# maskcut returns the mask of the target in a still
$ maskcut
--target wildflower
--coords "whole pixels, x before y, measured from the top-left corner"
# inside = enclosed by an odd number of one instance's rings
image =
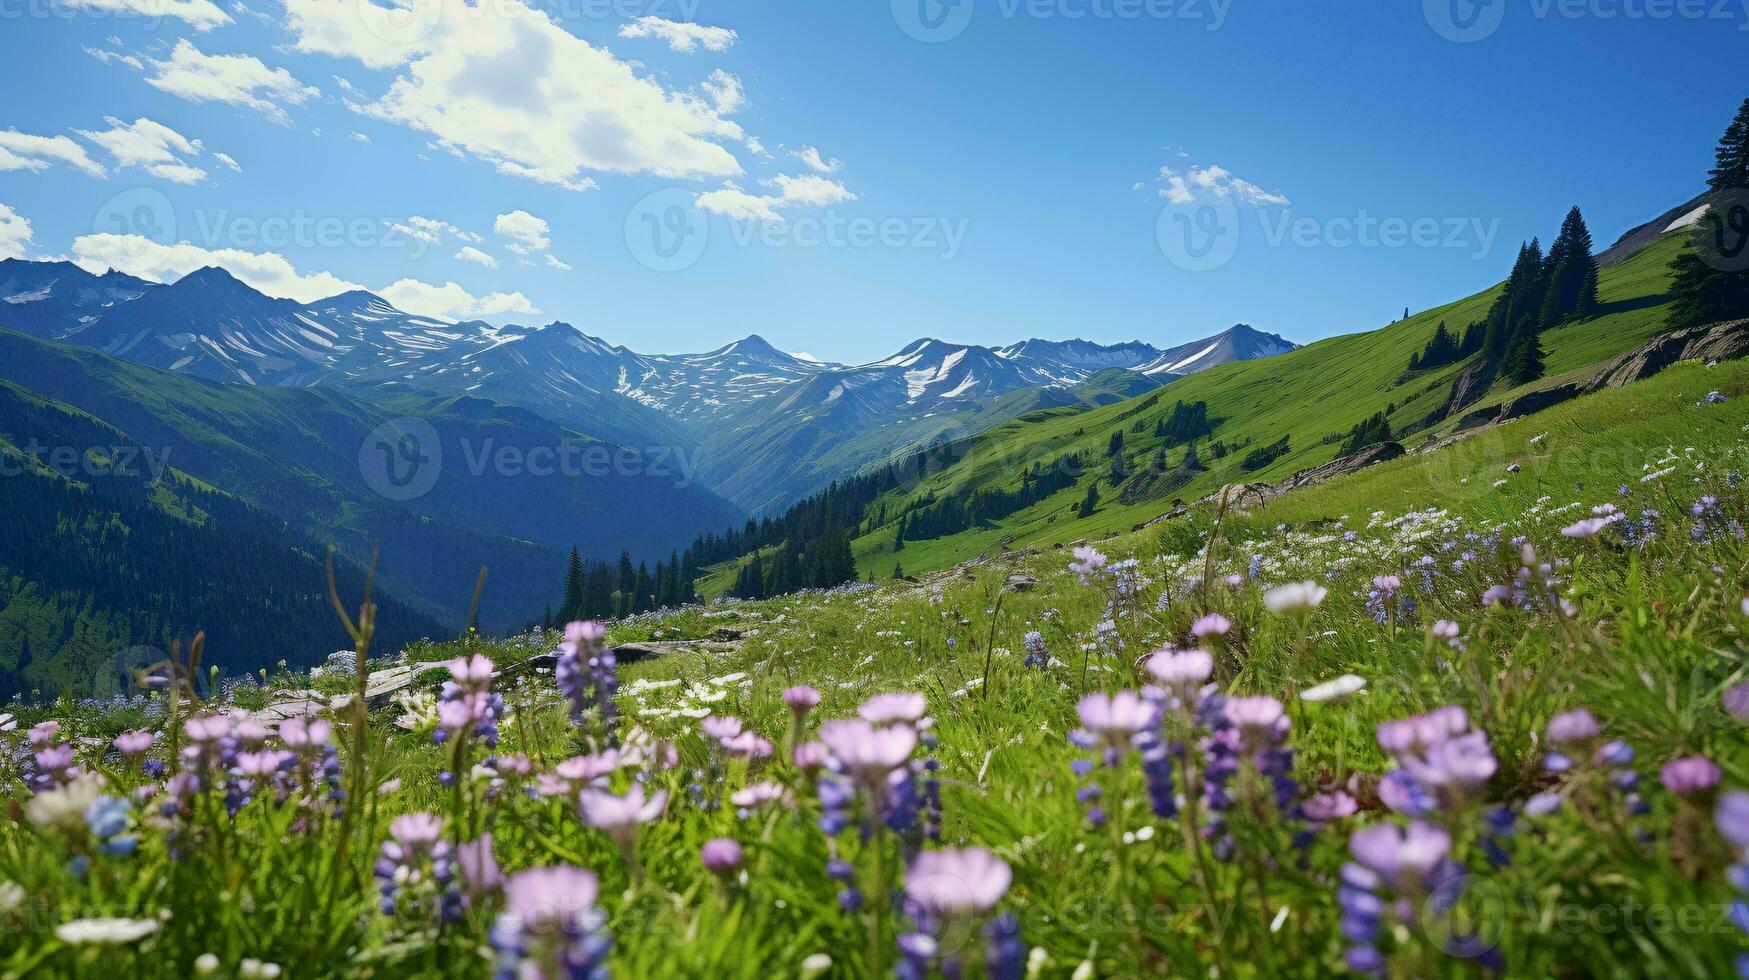
[[[385,841],[374,870],[378,879],[383,914],[393,915],[400,911],[416,919],[436,915],[446,921],[453,921],[460,913],[460,898],[454,888],[454,863],[450,845],[442,840],[443,820],[429,813],[415,812],[397,817],[389,826],[390,839]]]
[[[1514,596],[1513,590],[1509,586],[1496,584],[1489,587],[1482,595],[1481,602],[1482,607],[1489,607],[1508,604]]]
[[[1311,703],[1334,703],[1342,701],[1365,689],[1367,685],[1366,679],[1352,674],[1346,674],[1308,689],[1300,694],[1302,700]]]
[[[1306,819],[1315,825],[1320,825],[1351,816],[1358,811],[1358,803],[1352,796],[1340,790],[1316,794],[1306,801],[1303,807],[1303,812]]]
[[[792,754],[792,760],[797,769],[807,773],[818,769],[828,760],[829,754],[825,745],[817,741],[810,741],[796,746]]]
[[[104,853],[117,856],[132,853],[139,841],[135,835],[126,833],[131,820],[131,811],[124,800],[111,796],[99,796],[85,811],[84,820],[92,838],[99,842],[100,848]]]
[[[969,923],[989,914],[1008,889],[1012,875],[1007,864],[980,847],[923,852],[913,860],[905,875],[905,908],[919,928],[898,938],[903,959],[898,974],[903,978],[926,977],[930,960],[940,957],[945,975],[957,976],[961,974],[960,955],[956,949],[943,955],[937,936],[956,923]],[[1010,916],[999,916],[985,926],[987,975],[997,980],[1020,976],[1027,950],[1019,937],[1018,923]]]
[[[1184,703],[1189,703],[1197,689],[1211,676],[1213,669],[1213,656],[1208,651],[1200,650],[1179,651],[1163,650],[1150,656],[1145,662],[1145,667],[1160,684]]]
[[[1703,756],[1689,756],[1666,763],[1660,771],[1660,780],[1666,789],[1679,796],[1691,798],[1708,792],[1715,788],[1720,781],[1721,771],[1717,765]]]
[[[821,702],[821,695],[814,687],[804,685],[787,688],[782,695],[785,702],[799,721]]]
[[[1707,405],[1717,405],[1726,403],[1728,400],[1719,390],[1712,390],[1706,395],[1704,400]]]
[[[1430,629],[1431,636],[1436,640],[1444,643],[1448,648],[1461,651],[1466,649],[1462,636],[1462,627],[1457,623],[1450,620],[1437,620]]]
[[[499,956],[499,976],[573,977],[594,980],[607,977],[606,960],[612,941],[605,928],[606,916],[593,905],[599,889],[595,874],[577,867],[560,866],[530,869],[514,875],[504,884],[505,908],[491,930],[491,943]]]
[[[463,843],[456,848],[456,864],[460,871],[462,879],[470,895],[478,896],[498,891],[504,883],[504,878],[495,859],[492,834],[486,833],[476,840]]]
[[[1561,533],[1566,537],[1580,539],[1592,537],[1610,525],[1623,519],[1620,514],[1611,514],[1606,516],[1595,517],[1579,521],[1563,529]]]
[[[715,838],[705,843],[700,850],[701,863],[711,872],[718,875],[726,875],[738,869],[742,860],[742,849],[738,842],[729,838]]]
[[[1462,868],[1450,859],[1451,836],[1444,828],[1413,820],[1405,830],[1389,823],[1356,829],[1350,838],[1349,850],[1354,861],[1342,867],[1338,892],[1342,936],[1352,944],[1343,956],[1350,968],[1363,973],[1381,973],[1387,961],[1377,946],[1386,934],[1380,922],[1388,914],[1407,924],[1417,912],[1417,903],[1462,874]]]
[[[56,827],[66,830],[76,830],[83,824],[85,814],[102,793],[102,781],[95,776],[79,775],[64,783],[46,788],[25,803],[25,814],[30,823],[40,827]]]
[[[1575,710],[1559,714],[1550,719],[1547,731],[1549,742],[1557,745],[1587,741],[1600,735],[1600,726],[1588,710],[1581,708]]]
[[[666,790],[659,790],[647,798],[642,785],[633,785],[623,797],[602,789],[586,788],[580,792],[580,806],[584,822],[607,833],[629,859],[635,845],[638,828],[661,817],[666,805],[668,794]]]
[[[1128,749],[1134,735],[1157,724],[1157,708],[1134,692],[1125,690],[1112,695],[1096,692],[1084,695],[1079,702],[1078,711],[1083,727],[1091,742],[1105,745],[1107,749],[1107,765],[1115,765],[1116,754]]]
[[[1023,642],[1026,651],[1025,666],[1030,668],[1041,669],[1048,665],[1048,652],[1043,634],[1035,630],[1026,633]]]
[[[783,784],[772,781],[764,781],[751,784],[731,795],[730,802],[738,808],[743,817],[750,816],[753,812],[766,806],[784,800],[788,794]]]
[[[890,772],[909,759],[918,742],[917,730],[905,725],[877,727],[865,719],[829,721],[820,727],[820,738],[843,773],[861,783],[878,788],[884,785]]]
[[[1742,721],[1749,721],[1749,681],[1736,685],[1724,692],[1722,700],[1725,708],[1731,715]]]
[[[1327,589],[1312,580],[1280,586],[1267,591],[1262,598],[1266,607],[1274,615],[1290,617],[1305,616],[1320,605],[1327,595]]]
[[[617,712],[614,700],[617,689],[617,660],[612,650],[605,646],[606,625],[599,622],[573,622],[566,627],[565,640],[559,647],[554,682],[570,704],[573,723],[580,723],[585,713],[593,709],[604,736],[611,739],[613,731],[612,722]]]
[[[158,931],[161,924],[155,919],[91,918],[71,921],[57,925],[55,929],[56,937],[63,942],[74,945],[120,945],[136,942]]]
[[[1217,613],[1211,613],[1197,619],[1192,625],[1191,632],[1194,637],[1202,639],[1212,636],[1224,636],[1230,631],[1232,624],[1225,616]]]
[[[858,709],[858,714],[865,720],[873,724],[882,725],[902,722],[913,723],[921,719],[926,709],[925,699],[922,694],[906,693],[890,693],[875,696],[864,702]]]
[[[1716,810],[1715,823],[1721,835],[1729,844],[1743,852],[1749,853],[1749,791],[1733,790],[1722,795]]]
[[[151,732],[140,730],[129,730],[116,737],[113,742],[115,749],[126,756],[138,755],[148,750],[153,743],[154,737]]]
[[[1069,570],[1076,574],[1083,585],[1090,584],[1092,578],[1100,573],[1107,563],[1107,556],[1090,546],[1084,545],[1074,548],[1072,553],[1075,560],[1069,566]]]
[[[239,964],[239,976],[245,980],[276,980],[282,974],[282,969],[279,964],[245,957]]]

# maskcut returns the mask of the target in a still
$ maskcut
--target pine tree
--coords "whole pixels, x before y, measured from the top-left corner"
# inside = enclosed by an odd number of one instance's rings
[[[1090,517],[1095,511],[1099,502],[1098,484],[1096,480],[1089,484],[1087,493],[1078,509],[1078,513],[1081,518]]]
[[[1114,431],[1109,441],[1107,452],[1109,456],[1117,457],[1122,453],[1124,445],[1124,440],[1123,431]]]
[[[636,584],[634,567],[629,552],[622,549],[618,562],[618,591],[625,596],[632,596]]]
[[[904,549],[905,532],[904,521],[901,520],[895,534],[894,544],[892,549],[895,553]]]
[[[1672,263],[1674,277],[1670,291],[1672,302],[1669,325],[1674,328],[1687,328],[1749,316],[1749,100],[1745,100],[1718,144],[1705,198],[1706,213],[1691,227],[1688,246]]]
[[[1513,348],[1507,354],[1504,369],[1508,378],[1515,384],[1524,384],[1542,377],[1545,367],[1544,360],[1545,356],[1538,333],[1527,325],[1520,329]]]
[[[567,623],[582,617],[584,602],[584,566],[578,549],[573,547],[569,559],[569,565],[564,588],[564,596],[559,617]]]
[[[1593,240],[1579,209],[1576,205],[1570,211],[1550,252],[1546,263],[1550,270],[1548,286],[1537,318],[1539,329],[1547,329],[1571,319],[1580,319],[1593,315],[1597,301],[1597,266],[1592,254]]]
[[[894,569],[891,577],[896,580],[903,578],[904,576],[902,565],[895,563]]]

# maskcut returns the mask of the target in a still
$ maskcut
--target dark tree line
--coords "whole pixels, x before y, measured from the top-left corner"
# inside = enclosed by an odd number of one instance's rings
[[[1482,348],[1485,326],[1479,322],[1470,324],[1460,336],[1449,330],[1445,321],[1440,321],[1434,335],[1421,352],[1411,354],[1409,366],[1411,372],[1446,366],[1467,358]]]
[[[857,573],[848,533],[839,528],[829,528],[826,532],[798,548],[786,543],[767,559],[758,553],[740,569],[729,595],[737,598],[760,599],[810,588],[829,588],[857,580]]]
[[[1175,403],[1169,416],[1164,414],[1156,421],[1155,436],[1165,440],[1165,445],[1171,447],[1192,442],[1210,435],[1216,423],[1209,419],[1207,402],[1201,401],[1188,404],[1180,401]]]
[[[1394,437],[1385,412],[1379,412],[1352,427],[1342,446],[1341,453],[1345,455],[1356,452],[1368,446],[1391,441]]]
[[[1022,470],[1020,486],[1014,490],[991,488],[956,492],[940,498],[931,496],[912,502],[898,519],[895,537],[898,545],[908,540],[933,540],[996,521],[1025,509],[1077,483],[1086,470],[1085,459],[1079,451],[1059,457],[1048,465],[1037,462]],[[1115,442],[1119,453],[1113,460],[1121,460],[1121,442]]]
[[[1279,440],[1267,446],[1252,450],[1241,461],[1241,470],[1252,471],[1263,469],[1290,451],[1290,436],[1284,436]]]
[[[616,565],[603,561],[585,561],[574,547],[569,560],[562,601],[556,615],[548,615],[547,625],[554,626],[579,620],[601,619],[629,615],[686,604],[696,599],[696,581],[699,570],[690,549],[682,553],[671,552],[667,562],[658,559],[653,574],[646,562],[639,561],[634,567],[630,553],[622,550]]]

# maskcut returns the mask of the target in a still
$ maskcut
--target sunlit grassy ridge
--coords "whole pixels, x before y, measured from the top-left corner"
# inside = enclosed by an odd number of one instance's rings
[[[938,569],[982,554],[1123,532],[1170,509],[1172,498],[1195,500],[1230,482],[1273,482],[1341,455],[1339,443],[1324,440],[1387,408],[1392,426],[1402,432],[1443,406],[1462,364],[1405,375],[1410,355],[1424,347],[1441,321],[1455,332],[1485,317],[1498,291],[1497,287],[1373,331],[1328,339],[1273,358],[1227,364],[1180,380],[1157,392],[1086,412],[1058,409],[1017,419],[974,438],[965,460],[888,497],[885,511],[894,520],[908,503],[970,489],[1017,488],[1022,469],[1035,462],[1046,464],[1075,449],[1085,451],[1089,471],[1074,486],[989,526],[933,540],[911,541],[895,554],[893,520],[868,532],[853,543],[860,571],[885,579],[897,565],[910,572]],[[1593,365],[1635,347],[1663,329],[1669,263],[1683,246],[1682,235],[1668,235],[1601,274],[1598,317],[1551,330],[1542,338],[1548,354],[1545,378],[1520,389],[1500,387],[1466,410],[1498,404],[1526,391],[1587,377]],[[1206,471],[1166,498],[1123,505],[1107,480],[1106,446],[1114,431],[1124,431],[1126,452],[1138,468],[1151,459],[1161,440],[1152,436],[1152,419],[1178,401],[1207,401],[1210,418],[1225,420],[1210,438],[1255,449],[1288,436],[1291,450],[1265,468],[1242,471],[1244,448],[1221,459],[1210,458],[1205,439],[1198,452]],[[1074,510],[1093,481],[1099,481],[1103,501],[1094,516],[1079,519]],[[707,595],[721,594],[733,580],[733,570],[719,570],[700,585]],[[1456,426],[1456,416],[1402,439],[1411,445]],[[1143,399],[1158,397],[1158,406],[1135,415]],[[1184,448],[1168,450],[1169,465],[1182,461]],[[1142,432],[1132,429],[1138,417],[1146,420]]]
[[[1463,863],[1458,912],[1411,893],[1407,916],[1377,939],[1395,976],[1480,975],[1494,961],[1510,976],[1724,976],[1748,942],[1728,921],[1727,853],[1711,829],[1711,792],[1685,799],[1658,784],[1664,762],[1699,752],[1722,767],[1722,788],[1749,786],[1749,742],[1720,699],[1749,666],[1742,480],[1749,415],[1749,364],[1681,365],[1643,383],[1590,396],[1425,456],[1392,462],[1219,521],[1211,510],[1099,543],[1112,560],[1136,558],[1140,601],[1095,642],[1111,593],[1068,572],[1068,553],[1049,551],[881,589],[701,608],[613,624],[609,643],[741,634],[736,652],[663,657],[618,669],[623,744],[643,757],[604,778],[614,791],[669,792],[662,814],[638,828],[630,859],[564,795],[531,799],[526,787],[584,749],[594,714],[575,724],[549,673],[506,684],[496,769],[432,743],[429,702],[375,713],[362,769],[344,708],[333,711],[341,786],[363,771],[372,790],[344,817],[329,810],[325,792],[260,793],[232,817],[217,786],[167,827],[156,814],[167,792],[103,745],[123,728],[162,726],[149,712],[87,718],[68,708],[27,712],[19,728],[53,716],[86,764],[131,800],[132,854],[104,854],[84,813],[55,816],[7,774],[7,791],[23,806],[0,830],[1,969],[16,975],[190,976],[207,954],[215,976],[246,976],[245,959],[275,964],[288,976],[489,975],[498,959],[490,931],[504,904],[487,888],[445,927],[411,900],[418,880],[403,878],[394,914],[383,913],[373,868],[397,815],[435,813],[458,844],[488,833],[503,873],[559,864],[592,870],[617,977],[890,976],[912,921],[889,904],[911,850],[981,845],[1013,868],[998,907],[1014,915],[1036,976],[1325,976],[1345,970],[1338,874],[1355,831],[1407,822],[1380,806],[1378,777],[1395,766],[1373,737],[1377,723],[1457,704],[1485,736],[1498,768],[1477,792],[1424,818],[1453,835],[1452,858]],[[1190,646],[1192,621],[1211,609],[1230,619],[1214,679],[1231,695],[1270,695],[1286,701],[1297,800],[1343,787],[1362,807],[1294,845],[1295,819],[1254,794],[1250,769],[1236,779],[1241,806],[1225,814],[1232,851],[1216,856],[1208,811],[1186,804],[1192,823],[1151,814],[1135,754],[1081,778],[1072,764],[1100,758],[1070,743],[1082,694],[1135,688],[1151,679],[1134,662],[1160,645]],[[813,779],[789,763],[784,688],[807,682],[822,693],[805,731],[883,691],[924,694],[943,788],[940,843],[879,830],[865,842],[854,826],[834,839],[864,897],[861,912],[841,909]],[[1581,706],[1632,748],[1648,813],[1629,817],[1621,796],[1587,789],[1547,816],[1518,813],[1504,868],[1487,860],[1481,814],[1572,785],[1544,772],[1549,719]],[[1480,593],[1517,575],[1520,535],[1550,564],[1568,614],[1535,597],[1521,608],[1481,609]],[[1630,546],[1617,531],[1571,539],[1560,532],[1604,504],[1660,512],[1655,535]],[[699,731],[704,714],[737,717],[777,746],[772,759],[726,759]],[[502,668],[554,647],[552,635],[413,648],[417,662],[485,652]],[[1310,577],[1330,591],[1303,626],[1264,609],[1266,587]],[[1416,608],[1381,624],[1365,608],[1372,578],[1395,573]],[[100,917],[128,919],[141,934],[105,946],[79,940],[67,923]],[[700,866],[699,847],[724,836],[743,847],[742,873],[720,878]],[[1346,672],[1368,680],[1366,691],[1342,703],[1303,703],[1295,695]],[[980,976],[985,941],[974,930],[945,930],[938,938]],[[759,781],[777,781],[788,795],[774,806],[739,808],[727,798]],[[1077,791],[1102,785],[1106,825],[1093,828]],[[1027,632],[1038,631],[1052,664],[1024,664]],[[1427,634],[1437,619],[1458,623],[1461,650]],[[1200,591],[1186,582],[1208,570],[1239,583]],[[1038,577],[1031,591],[1004,591],[1016,571]],[[672,740],[679,765],[663,769],[659,740]],[[1704,495],[1718,500],[1702,521],[1691,510]],[[164,734],[147,757],[171,762]]]

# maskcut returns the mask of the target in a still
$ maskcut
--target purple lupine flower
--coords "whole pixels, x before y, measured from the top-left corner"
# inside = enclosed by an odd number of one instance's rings
[[[908,760],[919,742],[916,730],[906,725],[878,727],[863,719],[828,721],[821,726],[819,737],[831,754],[834,765],[845,775],[864,785],[878,789],[884,785],[890,773]]]
[[[726,876],[739,868],[742,860],[742,848],[738,842],[730,838],[716,838],[706,842],[700,849],[700,860],[706,869],[720,876]]]
[[[489,748],[495,746],[498,738],[498,722],[503,706],[502,696],[492,692],[491,688],[494,671],[493,661],[476,653],[471,657],[456,658],[443,664],[451,673],[451,679],[444,683],[439,694],[437,706],[439,725],[433,739],[440,744],[468,737],[478,738]]]
[[[1742,721],[1749,721],[1749,682],[1744,682],[1736,685],[1726,691],[1723,696],[1722,701],[1725,708],[1731,715]],[[1745,600],[1745,604],[1749,607],[1749,600]],[[1745,614],[1749,614],[1748,608]]]
[[[647,798],[642,784],[634,784],[623,797],[609,791],[588,786],[579,793],[579,805],[584,822],[590,826],[603,831],[617,844],[629,860],[634,850],[639,827],[660,818],[666,806],[668,795],[667,789],[658,790]]]
[[[1025,666],[1036,669],[1041,669],[1047,666],[1049,661],[1045,638],[1038,630],[1026,632],[1023,642],[1026,651]]]
[[[1012,880],[1011,870],[1006,863],[982,847],[921,852],[911,863],[905,874],[905,893],[907,898],[926,911],[945,920],[986,914],[1006,892]]]
[[[1212,636],[1225,636],[1230,630],[1232,625],[1230,620],[1218,613],[1211,613],[1197,619],[1192,625],[1191,630],[1192,635],[1198,639],[1203,639]]]
[[[559,646],[554,682],[570,704],[573,723],[581,723],[585,713],[594,710],[605,741],[611,742],[616,734],[612,723],[618,711],[614,699],[617,692],[617,662],[614,652],[605,645],[606,625],[596,621],[580,621],[569,624],[565,631],[565,641]]]
[[[1720,768],[1708,758],[1696,755],[1677,759],[1667,763],[1660,769],[1660,781],[1668,791],[1685,798],[1692,798],[1709,792],[1717,786],[1722,774]]]
[[[803,685],[798,685],[785,690],[782,695],[783,699],[797,719],[799,721],[820,704],[821,698],[820,692],[811,686]]]
[[[1597,737],[1601,730],[1595,719],[1587,709],[1581,708],[1556,715],[1549,722],[1547,732],[1550,743],[1558,745],[1588,741]]]
[[[142,730],[129,730],[116,737],[113,742],[114,748],[125,756],[134,756],[139,755],[149,750],[154,741],[154,737],[151,732]]]
[[[1097,743],[1105,745],[1109,752],[1121,753],[1129,748],[1134,735],[1157,724],[1158,710],[1156,706],[1132,691],[1125,690],[1113,695],[1096,692],[1084,695],[1079,701],[1078,712],[1084,729]],[[1107,764],[1116,764],[1109,759]]]
[[[1182,704],[1191,704],[1195,693],[1212,674],[1214,663],[1212,654],[1203,650],[1173,651],[1168,649],[1154,653],[1145,662],[1145,667],[1162,687],[1179,699]]]
[[[495,859],[492,834],[486,833],[476,840],[463,843],[456,849],[456,864],[469,895],[476,897],[496,893],[502,889],[505,879]]]
[[[1715,812],[1715,823],[1721,835],[1727,842],[1740,851],[1749,852],[1749,791],[1733,790],[1722,794]]]
[[[491,944],[498,953],[498,975],[502,977],[534,976],[548,978],[581,978],[585,980],[606,980],[606,959],[611,947],[604,913],[593,905],[599,888],[595,874],[576,867],[560,866],[532,869],[515,874],[504,884],[505,908],[491,931]]]
[[[416,812],[399,816],[389,825],[390,839],[384,842],[375,869],[382,898],[381,907],[385,915],[405,914],[412,918],[428,918],[434,914],[445,921],[453,921],[460,913],[460,897],[454,886],[454,861],[449,844],[442,839],[443,819],[428,813]]]

